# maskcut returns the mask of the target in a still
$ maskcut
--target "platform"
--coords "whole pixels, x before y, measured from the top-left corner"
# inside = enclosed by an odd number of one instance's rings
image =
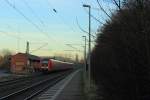
[[[58,83],[51,88],[49,89],[40,96],[39,95],[38,100],[84,100],[83,85],[82,75],[82,71],[83,70],[79,69],[78,70],[74,72]]]

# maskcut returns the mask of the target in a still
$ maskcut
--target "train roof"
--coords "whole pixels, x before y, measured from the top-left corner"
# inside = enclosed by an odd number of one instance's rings
[[[68,62],[63,61],[50,58],[42,58],[42,60],[50,60],[59,62],[64,63],[72,64],[74,63]]]
[[[62,61],[53,59],[49,59],[51,60],[63,63],[73,64],[73,63]]]

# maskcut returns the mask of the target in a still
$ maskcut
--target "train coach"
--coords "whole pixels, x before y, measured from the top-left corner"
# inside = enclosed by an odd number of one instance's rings
[[[41,71],[45,72],[49,72],[63,70],[72,69],[73,67],[73,63],[65,62],[57,60],[51,59],[47,59],[49,58],[45,59],[41,59]]]

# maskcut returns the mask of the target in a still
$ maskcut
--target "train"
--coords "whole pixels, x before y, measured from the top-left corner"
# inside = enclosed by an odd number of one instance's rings
[[[61,61],[59,60],[52,59],[48,57],[39,57],[34,55],[23,53],[18,53],[16,54],[11,56],[11,66],[10,70],[12,73],[21,74],[25,74],[31,72],[35,72],[39,71],[44,72],[49,72],[61,70],[73,69],[73,63]]]
[[[74,68],[73,67],[73,63],[67,62],[62,61],[53,59],[46,58],[42,58],[44,59],[41,59],[41,66],[40,70],[43,72],[50,72],[55,71],[66,70]]]

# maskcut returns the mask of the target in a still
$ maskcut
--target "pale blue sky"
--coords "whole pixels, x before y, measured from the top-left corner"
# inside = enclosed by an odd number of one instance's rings
[[[45,47],[40,50],[33,52],[33,54],[46,56],[51,55],[53,55],[57,53],[63,53],[61,54],[71,53],[63,50],[68,50],[73,49],[65,45],[69,43],[74,44],[81,44],[84,42],[82,38],[80,38],[84,35],[88,35],[87,34],[82,32],[78,27],[76,23],[76,18],[77,16],[79,22],[82,27],[86,30],[88,29],[88,14],[86,13],[86,9],[83,9],[82,4],[82,3],[89,4],[94,8],[98,8],[97,3],[96,5],[96,0],[8,0],[12,7],[8,4],[7,0],[0,0],[0,41],[1,49],[4,49],[3,48],[12,50],[14,52],[25,52],[26,42],[27,41],[31,42],[30,49],[31,47],[31,52],[36,49],[45,44],[45,43],[49,43]],[[92,9],[92,14],[98,18],[103,22],[107,17],[101,12],[95,11],[97,10]],[[99,23],[93,20],[92,21],[92,32],[95,33],[99,25]],[[109,2],[104,2],[102,3],[105,8],[112,7],[113,7],[113,4]],[[27,17],[27,19],[31,21],[31,23],[25,19],[22,15],[15,10],[16,9],[17,9]],[[83,50],[83,47],[79,46],[74,46],[81,50]],[[54,12],[53,9],[57,9],[57,13]],[[15,9],[11,8],[15,6]],[[38,27],[39,29],[36,28]]]

